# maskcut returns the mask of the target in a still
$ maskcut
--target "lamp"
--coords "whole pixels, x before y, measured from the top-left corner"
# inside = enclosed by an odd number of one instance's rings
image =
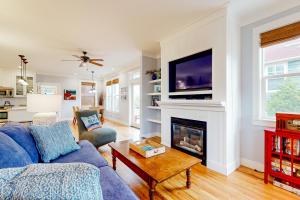
[[[57,121],[57,112],[59,112],[61,108],[62,99],[62,95],[54,95],[34,94],[27,94],[27,111],[30,112],[36,112],[36,113],[33,117],[33,124],[40,125],[48,125]]]
[[[92,75],[92,87],[89,91],[89,93],[96,93],[95,85],[94,80],[94,71],[91,71]]]

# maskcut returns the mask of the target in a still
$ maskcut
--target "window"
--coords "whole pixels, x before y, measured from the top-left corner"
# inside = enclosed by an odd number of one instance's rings
[[[119,102],[120,98],[119,79],[113,79],[115,80],[107,81],[106,86],[106,110],[112,112],[119,112]]]
[[[280,112],[300,112],[300,42],[300,38],[295,38],[279,42],[265,46],[262,46],[262,54],[261,87],[261,114],[263,119],[275,119],[275,113]]]

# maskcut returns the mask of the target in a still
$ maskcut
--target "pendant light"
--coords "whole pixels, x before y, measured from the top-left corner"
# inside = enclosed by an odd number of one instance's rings
[[[21,62],[20,64],[22,65],[19,66],[21,74],[21,77],[18,81],[18,83],[21,83],[19,84],[27,86],[29,84],[26,81],[26,65],[28,62],[24,55],[19,55]]]
[[[27,78],[27,74],[26,69],[27,71],[26,66],[26,65],[28,62],[25,58],[24,63],[24,68],[23,72],[24,74],[23,78],[24,82],[23,85],[28,86]]]
[[[21,76],[19,80],[18,79],[18,83],[21,83],[19,84],[24,85],[23,75],[24,67],[23,60],[25,56],[23,55],[19,55],[21,62],[19,68],[20,68]]]
[[[92,86],[90,90],[89,89],[89,93],[96,93],[95,85],[94,80],[94,71],[91,71],[92,75]]]

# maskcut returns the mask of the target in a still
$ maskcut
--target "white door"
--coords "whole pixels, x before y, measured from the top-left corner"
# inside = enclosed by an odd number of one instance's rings
[[[132,98],[131,103],[131,126],[138,128],[140,127],[140,84],[138,83],[133,83],[131,86],[132,95],[131,93]]]

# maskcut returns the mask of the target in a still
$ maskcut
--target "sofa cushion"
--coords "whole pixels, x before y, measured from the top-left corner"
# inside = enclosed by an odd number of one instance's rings
[[[36,147],[36,144],[32,136],[29,128],[19,123],[7,123],[2,127],[0,128],[0,132],[2,132],[6,134],[10,137],[17,143],[26,150],[29,155],[30,156],[33,163],[38,163],[39,159],[39,155],[38,151]]]
[[[50,160],[53,160],[57,158],[62,155],[65,155],[73,151],[80,149],[80,146],[76,144],[73,135],[71,131],[70,126],[68,121],[61,121],[48,126],[34,125],[30,126],[31,133],[36,143],[37,148],[41,156],[41,159],[45,162],[50,162]]]
[[[19,168],[9,168],[0,170],[0,199],[24,199],[22,200],[31,199],[64,199],[69,200],[73,199],[84,200],[103,200],[100,182],[100,172],[97,167],[84,163],[71,163],[67,164],[34,164]]]
[[[107,166],[105,167],[101,167],[100,170],[100,181],[103,197],[103,199],[124,200],[137,200],[139,199],[128,186],[115,172],[111,167]]]
[[[65,163],[82,162],[91,164],[99,168],[108,165],[107,161],[103,158],[97,150],[90,142],[86,140],[81,140],[83,141],[79,141],[79,146],[82,147],[78,150],[63,156],[59,157],[59,158],[52,161],[50,162],[55,163]]]
[[[15,167],[22,167],[32,163],[32,161],[28,153],[18,144],[11,138],[7,135],[1,132],[0,133],[0,169],[2,168]]]

